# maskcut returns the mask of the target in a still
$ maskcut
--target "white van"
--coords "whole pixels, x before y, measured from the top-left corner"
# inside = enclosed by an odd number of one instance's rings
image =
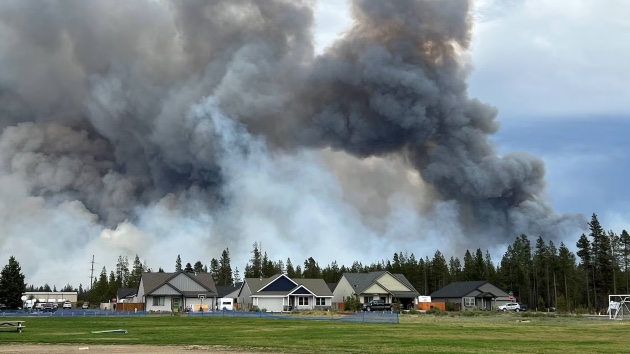
[[[231,298],[221,298],[219,299],[218,300],[218,309],[219,311],[223,310],[227,310],[231,311],[234,310],[233,301],[233,299]]]

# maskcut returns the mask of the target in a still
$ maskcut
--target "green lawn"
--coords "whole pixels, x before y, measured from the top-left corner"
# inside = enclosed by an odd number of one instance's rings
[[[625,322],[579,318],[549,318],[539,317],[527,318],[510,315],[503,315],[476,317],[436,317],[428,315],[422,315],[415,317],[401,317],[401,324],[346,323],[325,321],[285,320],[256,318],[163,316],[159,317],[108,317],[24,318],[26,327],[23,333],[3,331],[0,335],[0,346],[4,343],[70,343],[93,344],[203,345],[225,346],[237,350],[301,353],[347,352],[354,353],[417,353],[421,352],[448,353],[620,353],[630,351],[630,323]],[[91,331],[114,329],[128,329],[128,334],[92,334]]]

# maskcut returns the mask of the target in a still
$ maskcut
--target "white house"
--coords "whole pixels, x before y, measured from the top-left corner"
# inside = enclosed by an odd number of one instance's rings
[[[206,311],[216,308],[217,290],[214,281],[210,273],[189,273],[181,271],[173,273],[143,273],[139,286],[136,298],[138,302],[143,302],[145,306],[146,311],[181,311],[188,308],[196,310],[202,309]]]
[[[366,303],[373,300],[383,300],[389,303],[398,302],[403,309],[416,307],[419,294],[403,274],[393,274],[387,271],[378,271],[367,273],[344,273],[334,290],[333,302],[335,305],[343,303],[348,297],[357,296],[361,303]]]
[[[268,278],[246,278],[238,293],[237,300],[239,308],[244,309],[250,309],[256,307],[262,310],[264,309],[271,312],[291,311],[293,309],[326,309],[331,307],[333,294],[323,279],[304,279],[300,278],[292,279],[285,274],[278,274]]]

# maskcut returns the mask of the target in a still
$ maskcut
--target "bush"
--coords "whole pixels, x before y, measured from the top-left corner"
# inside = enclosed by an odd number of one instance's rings
[[[430,314],[438,316],[443,316],[447,315],[447,313],[439,308],[437,307],[433,307],[425,312],[428,314]]]
[[[351,296],[349,298],[348,296],[344,302],[344,310],[347,311],[357,311],[361,309],[361,304],[357,296]]]
[[[255,306],[249,309],[251,310],[248,311],[253,312],[260,312],[260,309],[256,306]]]
[[[79,300],[76,302],[76,306],[77,308],[81,308],[83,306],[84,302],[84,300]]]
[[[446,311],[456,311],[456,304],[454,303],[446,302],[445,307]]]

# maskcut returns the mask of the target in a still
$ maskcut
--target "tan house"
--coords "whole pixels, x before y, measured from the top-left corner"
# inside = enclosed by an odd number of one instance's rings
[[[290,311],[294,309],[327,309],[331,307],[331,302],[333,295],[328,286],[323,279],[305,279],[301,278],[291,279],[285,274],[278,274],[268,278],[246,278],[238,293],[237,298],[238,308],[247,310],[253,308],[264,309],[270,312],[277,312]]]
[[[361,303],[366,303],[373,300],[383,300],[388,303],[399,303],[402,309],[411,308],[417,306],[419,293],[403,274],[393,274],[387,271],[379,271],[367,273],[344,273],[342,277],[334,289],[333,296],[333,302],[336,306],[340,306],[348,297],[357,296]]]
[[[218,295],[215,283],[210,273],[189,273],[182,271],[173,273],[143,273],[139,285],[135,302],[142,302],[146,311],[158,311],[175,312],[190,309],[197,311],[201,309],[208,311],[216,308],[216,303]]]

